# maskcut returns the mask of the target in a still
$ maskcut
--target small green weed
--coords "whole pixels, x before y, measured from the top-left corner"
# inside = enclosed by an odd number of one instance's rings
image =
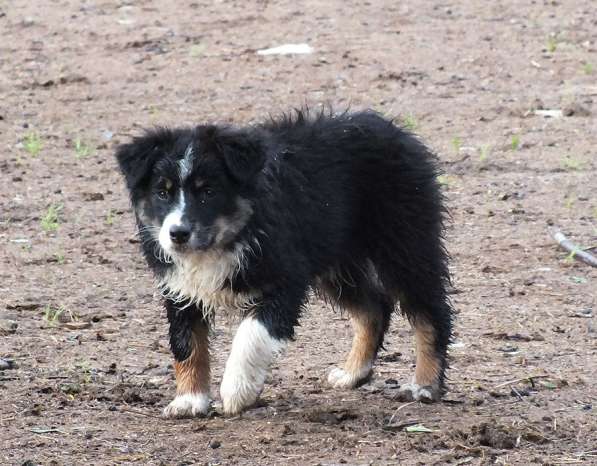
[[[58,203],[50,205],[50,206],[44,216],[41,220],[41,226],[44,231],[48,232],[52,232],[57,230],[59,226],[59,216],[63,208],[63,205]]]
[[[54,255],[58,264],[63,265],[65,262],[65,256],[64,252],[56,252]]]
[[[43,146],[40,136],[34,132],[28,132],[25,136],[23,143],[24,148],[31,156],[36,157],[40,152]]]
[[[451,142],[452,145],[454,149],[457,154],[459,153],[462,146],[462,140],[458,137],[454,137]]]
[[[94,371],[89,361],[81,360],[75,363],[75,368],[82,373],[82,377],[81,382],[85,384],[89,384],[92,380]]]
[[[491,147],[487,145],[482,145],[479,150],[480,154],[479,156],[479,160],[480,162],[484,162],[489,158],[491,150]]]
[[[583,66],[583,72],[588,75],[592,75],[594,72],[594,67],[592,63],[585,63]]]
[[[569,277],[572,282],[578,284],[582,284],[587,283],[587,279],[585,277],[579,276],[572,276],[570,277]]]
[[[418,123],[416,119],[413,114],[407,114],[402,120],[402,124],[403,128],[409,131],[415,131],[418,125]]]
[[[547,43],[547,47],[546,47],[548,52],[553,53],[557,50],[558,42],[557,38],[554,36],[550,36],[548,39]]]
[[[520,147],[520,139],[519,135],[513,135],[511,141],[511,149],[514,151],[518,150]]]
[[[105,222],[107,225],[112,226],[116,217],[116,215],[113,209],[109,209],[109,210],[106,215]]]
[[[562,164],[563,168],[567,170],[574,171],[581,170],[583,165],[581,161],[573,157],[567,156],[566,157],[562,159]]]
[[[49,305],[45,305],[44,310],[43,319],[53,326],[57,323],[60,317],[65,311],[64,307],[62,306],[56,308]]]
[[[79,138],[77,138],[74,142],[74,147],[77,160],[78,159],[86,158],[87,157],[92,154],[92,150],[91,146],[86,143]]]
[[[206,48],[205,44],[198,43],[191,46],[189,50],[189,55],[194,58],[201,56],[204,52],[205,52]]]
[[[448,175],[444,174],[437,176],[437,180],[441,186],[445,186],[447,187],[451,185],[453,181],[451,177]]]

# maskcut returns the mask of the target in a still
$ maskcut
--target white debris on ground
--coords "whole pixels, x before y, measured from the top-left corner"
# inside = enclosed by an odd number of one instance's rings
[[[534,114],[538,116],[542,116],[548,118],[561,118],[563,115],[563,111],[558,109],[546,110],[548,109],[538,109],[534,111]]]
[[[266,49],[258,50],[256,53],[259,55],[281,55],[304,54],[309,54],[313,53],[313,48],[304,42],[299,44],[285,44],[275,47]]]

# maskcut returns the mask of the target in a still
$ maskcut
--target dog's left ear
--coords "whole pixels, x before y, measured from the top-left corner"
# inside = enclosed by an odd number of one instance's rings
[[[127,187],[131,192],[141,185],[147,180],[153,167],[165,144],[169,143],[173,138],[172,132],[165,128],[157,128],[153,130],[147,130],[143,136],[133,138],[132,142],[120,145],[117,149],[116,153],[116,157],[121,171],[124,175]]]
[[[219,145],[224,157],[225,162],[230,174],[235,180],[241,184],[245,184],[251,181],[259,172],[263,168],[266,157],[266,150],[260,136],[251,132],[241,131],[232,131],[234,132],[220,134],[218,138]]]

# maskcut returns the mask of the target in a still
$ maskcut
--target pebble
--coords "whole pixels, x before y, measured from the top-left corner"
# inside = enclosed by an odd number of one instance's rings
[[[0,319],[0,335],[4,335],[13,334],[15,333],[18,327],[18,325],[16,321],[5,319]]]
[[[16,364],[15,364],[14,360],[0,358],[0,370],[7,370],[16,368]]]

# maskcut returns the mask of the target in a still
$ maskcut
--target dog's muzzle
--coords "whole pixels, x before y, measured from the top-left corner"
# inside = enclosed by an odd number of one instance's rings
[[[177,245],[182,245],[186,244],[189,240],[191,236],[191,230],[190,225],[182,224],[178,225],[172,225],[169,231],[169,235],[172,242]]]

